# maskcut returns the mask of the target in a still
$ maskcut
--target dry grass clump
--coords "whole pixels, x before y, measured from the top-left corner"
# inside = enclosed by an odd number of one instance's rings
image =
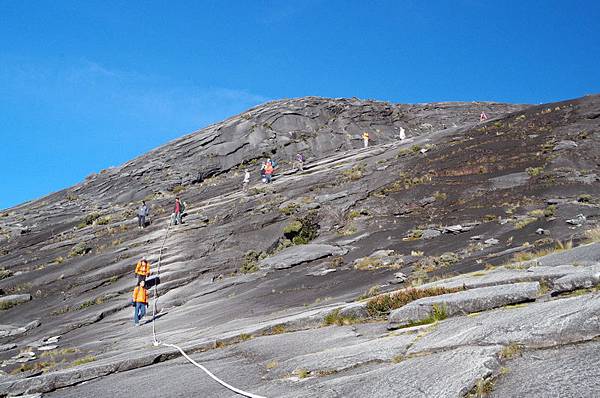
[[[592,242],[600,242],[600,226],[593,228],[586,231],[585,231],[584,235],[587,241],[591,243]]]
[[[377,296],[369,300],[366,307],[370,316],[379,316],[387,314],[392,310],[403,306],[413,301],[426,297],[436,296],[444,294],[452,293],[464,290],[462,287],[450,288],[441,287],[419,288],[409,288],[390,293]]]

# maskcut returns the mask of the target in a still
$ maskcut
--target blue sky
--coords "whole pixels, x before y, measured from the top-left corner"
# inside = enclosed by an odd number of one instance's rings
[[[2,148],[0,175],[0,209],[76,184],[88,174],[126,161],[168,141],[268,100],[311,95],[330,97],[355,97],[404,102],[492,100],[525,103],[549,102],[600,92],[600,27],[600,1],[492,1],[480,0],[430,1],[289,0],[269,1],[27,1],[0,0],[0,129]]]

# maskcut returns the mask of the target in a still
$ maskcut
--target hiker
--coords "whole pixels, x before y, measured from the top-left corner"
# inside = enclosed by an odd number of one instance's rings
[[[480,115],[480,122],[486,121],[488,118],[488,117],[484,111],[482,111],[482,113]]]
[[[260,171],[261,177],[261,181],[264,183],[266,183],[265,171],[266,167],[266,162],[262,162],[261,165]]]
[[[139,284],[140,281],[145,281],[145,280],[150,274],[151,273],[150,268],[150,264],[146,259],[144,256],[136,265],[135,270],[135,275],[136,275],[138,279],[137,283]]]
[[[185,210],[185,203],[181,202],[179,197],[176,197],[174,209],[174,211],[171,216],[171,223],[175,225],[184,223],[182,221],[182,216]]]
[[[243,191],[245,192],[247,191],[250,180],[250,173],[248,169],[247,168],[244,172],[243,187]]]
[[[301,153],[297,153],[295,160],[295,162],[294,167],[300,171],[303,171],[304,157],[305,156]]]
[[[138,228],[142,229],[146,227],[146,218],[149,214],[149,209],[145,201],[142,201],[142,204],[138,210],[138,215],[137,213],[138,219]]]
[[[364,148],[368,148],[369,144],[369,134],[366,130],[362,135],[364,146]]]
[[[145,287],[145,281],[141,280],[135,288],[133,294],[134,316],[134,322],[135,326],[139,326],[139,322],[146,313],[146,309],[148,304],[148,291]]]
[[[271,183],[273,171],[274,171],[274,168],[270,160],[270,158],[265,164],[264,174],[264,178],[263,181],[268,184],[269,183]]]
[[[402,127],[400,127],[400,132],[399,136],[401,141],[402,141],[406,138],[405,133],[405,129]]]

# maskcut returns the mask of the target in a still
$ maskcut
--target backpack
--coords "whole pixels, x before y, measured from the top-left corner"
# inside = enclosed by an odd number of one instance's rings
[[[272,161],[271,159],[271,164],[274,170],[278,165],[277,162],[273,159]]]

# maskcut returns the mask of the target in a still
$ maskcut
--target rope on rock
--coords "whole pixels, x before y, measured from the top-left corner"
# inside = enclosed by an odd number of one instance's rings
[[[158,283],[153,286],[153,302],[152,323],[153,345],[157,347],[160,345],[177,349],[189,362],[203,371],[214,380],[226,388],[240,395],[250,398],[267,398],[262,396],[256,395],[239,389],[225,382],[217,377],[205,367],[195,361],[185,353],[183,349],[176,345],[162,342],[157,339],[155,326],[157,302],[158,298],[157,291]],[[157,269],[157,276],[160,276],[160,267],[162,259],[163,250],[172,224],[172,218],[169,222],[163,241],[160,248]]]

